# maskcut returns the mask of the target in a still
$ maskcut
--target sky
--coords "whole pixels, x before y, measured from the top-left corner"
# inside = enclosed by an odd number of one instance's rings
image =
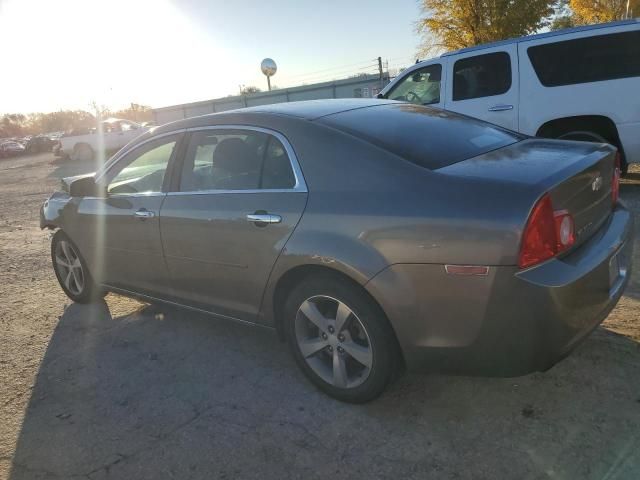
[[[266,79],[260,71],[260,61],[266,57],[274,58],[279,68],[271,83],[281,88],[376,71],[376,59],[379,55],[393,67],[412,65],[421,41],[414,26],[421,14],[418,0],[321,1],[265,0],[0,0],[0,113],[48,112],[63,109],[88,109],[92,102],[112,108],[127,107],[131,102],[156,107],[209,99],[238,93],[240,85],[254,85],[266,91]]]

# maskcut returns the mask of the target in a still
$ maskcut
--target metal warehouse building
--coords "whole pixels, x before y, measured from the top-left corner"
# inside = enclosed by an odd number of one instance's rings
[[[320,99],[341,98],[373,98],[390,79],[385,72],[382,79],[377,75],[364,75],[346,79],[282,89],[244,95],[231,96],[210,100],[153,109],[154,119],[157,124],[162,124],[181,119],[206,114],[247,107],[295,101]]]

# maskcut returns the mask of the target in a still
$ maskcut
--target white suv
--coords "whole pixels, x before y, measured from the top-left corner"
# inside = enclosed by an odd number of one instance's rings
[[[404,71],[380,92],[379,97],[429,105],[479,118],[526,134],[545,137],[611,143],[619,149],[624,172],[628,163],[640,162],[640,18],[624,21],[574,28],[476,46],[444,54],[438,58],[421,62]]]

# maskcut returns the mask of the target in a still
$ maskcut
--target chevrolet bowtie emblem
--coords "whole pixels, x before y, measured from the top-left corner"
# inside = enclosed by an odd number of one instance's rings
[[[601,176],[599,174],[593,181],[591,185],[592,190],[595,192],[601,189],[601,188],[603,184],[603,180]]]

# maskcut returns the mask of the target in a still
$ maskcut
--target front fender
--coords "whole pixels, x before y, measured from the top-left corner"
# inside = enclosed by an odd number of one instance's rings
[[[52,229],[63,228],[63,212],[65,208],[71,200],[71,198],[66,192],[55,192],[50,198],[45,201],[40,210],[40,229]]]

